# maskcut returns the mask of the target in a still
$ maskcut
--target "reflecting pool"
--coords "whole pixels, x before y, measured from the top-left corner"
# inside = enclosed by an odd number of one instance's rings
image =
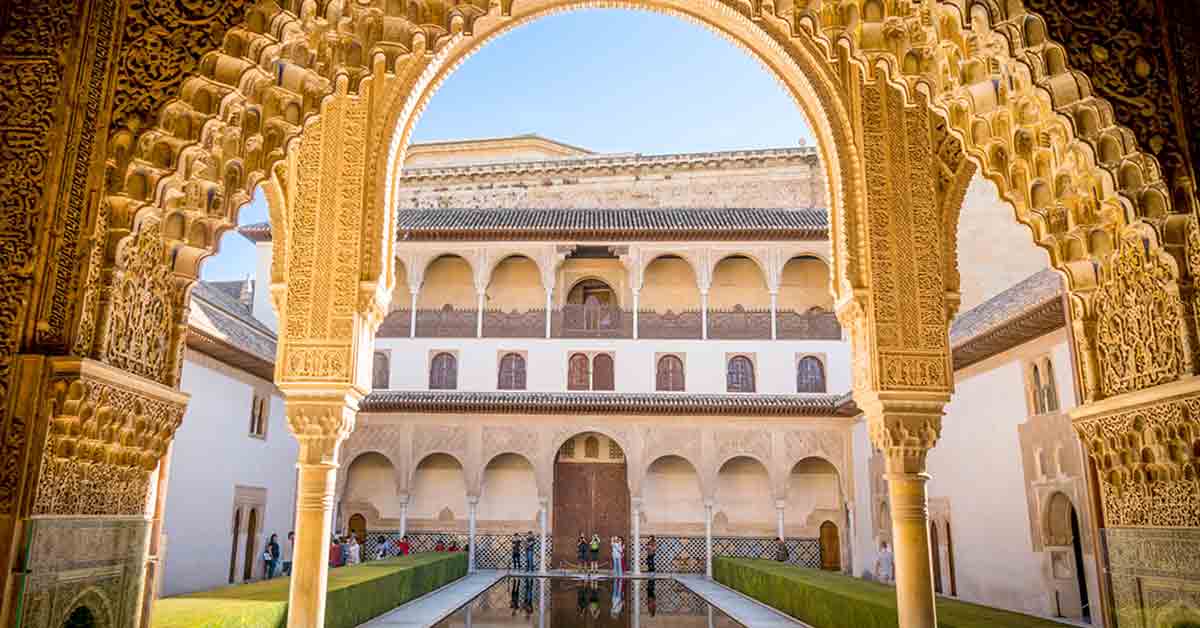
[[[612,580],[560,578],[506,577],[441,622],[434,628],[453,628],[493,626],[535,626],[543,628],[740,628],[740,624],[673,579],[645,580]]]

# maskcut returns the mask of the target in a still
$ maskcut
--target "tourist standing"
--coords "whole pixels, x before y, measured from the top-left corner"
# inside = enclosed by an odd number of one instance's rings
[[[534,571],[534,553],[536,544],[536,540],[532,532],[533,531],[528,531],[524,540],[525,566],[525,571]]]
[[[775,560],[779,562],[787,562],[788,558],[788,551],[783,539],[779,538],[776,543],[775,556]]]
[[[386,538],[382,535],[377,537],[376,548],[371,560],[384,560],[388,555],[388,544]]]
[[[287,576],[291,575],[294,550],[294,531],[289,531],[287,541],[283,546],[282,563],[282,574]]]
[[[347,546],[346,565],[351,566],[356,565],[361,563],[361,547],[357,540],[356,536],[352,534],[348,539]]]
[[[435,544],[434,551],[437,552],[446,552],[446,545],[444,540],[440,536]]]
[[[519,570],[521,567],[521,560],[522,546],[521,537],[518,532],[514,532],[511,541],[511,570]]]
[[[280,556],[280,548],[276,534],[272,534],[269,539],[264,555],[266,579],[271,579],[274,577],[276,568],[277,568]]]
[[[411,545],[406,536],[402,536],[398,543],[398,549],[399,555],[404,556],[408,555],[411,550]]]
[[[329,565],[332,569],[340,566],[342,558],[342,550],[337,538],[335,537],[331,537],[329,552]]]
[[[881,544],[881,548],[875,564],[875,573],[878,580],[883,583],[888,584],[892,583],[894,578],[894,557],[885,540]]]
[[[588,543],[585,534],[581,531],[579,534],[577,548],[578,562],[581,570],[587,570]]]
[[[614,577],[621,577],[623,572],[623,545],[619,537],[614,536],[611,540],[612,569]]]
[[[656,563],[657,543],[654,535],[650,535],[646,544],[646,548],[647,568],[649,572],[656,572]]]
[[[593,533],[589,546],[590,554],[590,570],[594,572],[598,571],[601,543],[599,535],[597,533]]]

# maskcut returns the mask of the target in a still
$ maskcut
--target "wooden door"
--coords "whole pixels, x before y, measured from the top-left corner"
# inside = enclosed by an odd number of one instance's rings
[[[832,571],[841,571],[840,556],[840,543],[837,526],[833,522],[827,521],[820,526],[819,537],[822,569]]]
[[[592,533],[598,533],[602,542],[600,562],[611,567],[611,536],[622,536],[629,545],[630,502],[625,463],[588,463],[558,462],[556,466],[554,489],[553,530],[553,551],[551,564],[556,568],[567,563],[577,564],[578,535],[582,532],[590,540]]]
[[[361,545],[366,543],[366,521],[364,515],[355,513],[349,520],[349,524],[348,525],[350,533],[356,538],[357,542]]]

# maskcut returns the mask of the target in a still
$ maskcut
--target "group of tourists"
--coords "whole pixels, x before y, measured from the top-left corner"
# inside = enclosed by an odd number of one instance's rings
[[[599,571],[602,543],[599,534],[593,533],[590,540],[581,532],[578,539],[578,560],[581,568],[591,572]],[[629,570],[629,557],[625,539],[621,536],[612,536],[609,541],[612,570],[615,576],[620,576]],[[645,546],[646,553],[647,569],[652,572],[656,570],[657,541],[652,534],[647,540]]]
[[[278,569],[280,575],[290,575],[292,566],[292,559],[294,548],[294,532],[289,532],[286,544],[282,545],[278,542],[277,534],[271,534],[262,556],[265,578],[270,579],[275,578]]]
[[[511,570],[517,570],[534,571],[535,563],[534,557],[537,546],[537,540],[532,531],[528,531],[523,537],[518,533],[514,532],[512,536],[511,545]]]

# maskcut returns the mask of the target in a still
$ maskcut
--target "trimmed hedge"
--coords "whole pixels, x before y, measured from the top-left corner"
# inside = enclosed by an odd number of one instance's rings
[[[417,554],[330,570],[325,615],[325,628],[351,628],[466,575],[467,571],[466,552]],[[154,603],[152,628],[285,628],[290,578],[280,578],[160,599]]]
[[[817,628],[894,628],[898,623],[894,587],[830,572],[787,565],[772,561],[753,559],[714,558],[714,578],[719,582]],[[1062,628],[1064,624],[1046,619],[945,598],[937,597],[938,626],[944,628]]]

